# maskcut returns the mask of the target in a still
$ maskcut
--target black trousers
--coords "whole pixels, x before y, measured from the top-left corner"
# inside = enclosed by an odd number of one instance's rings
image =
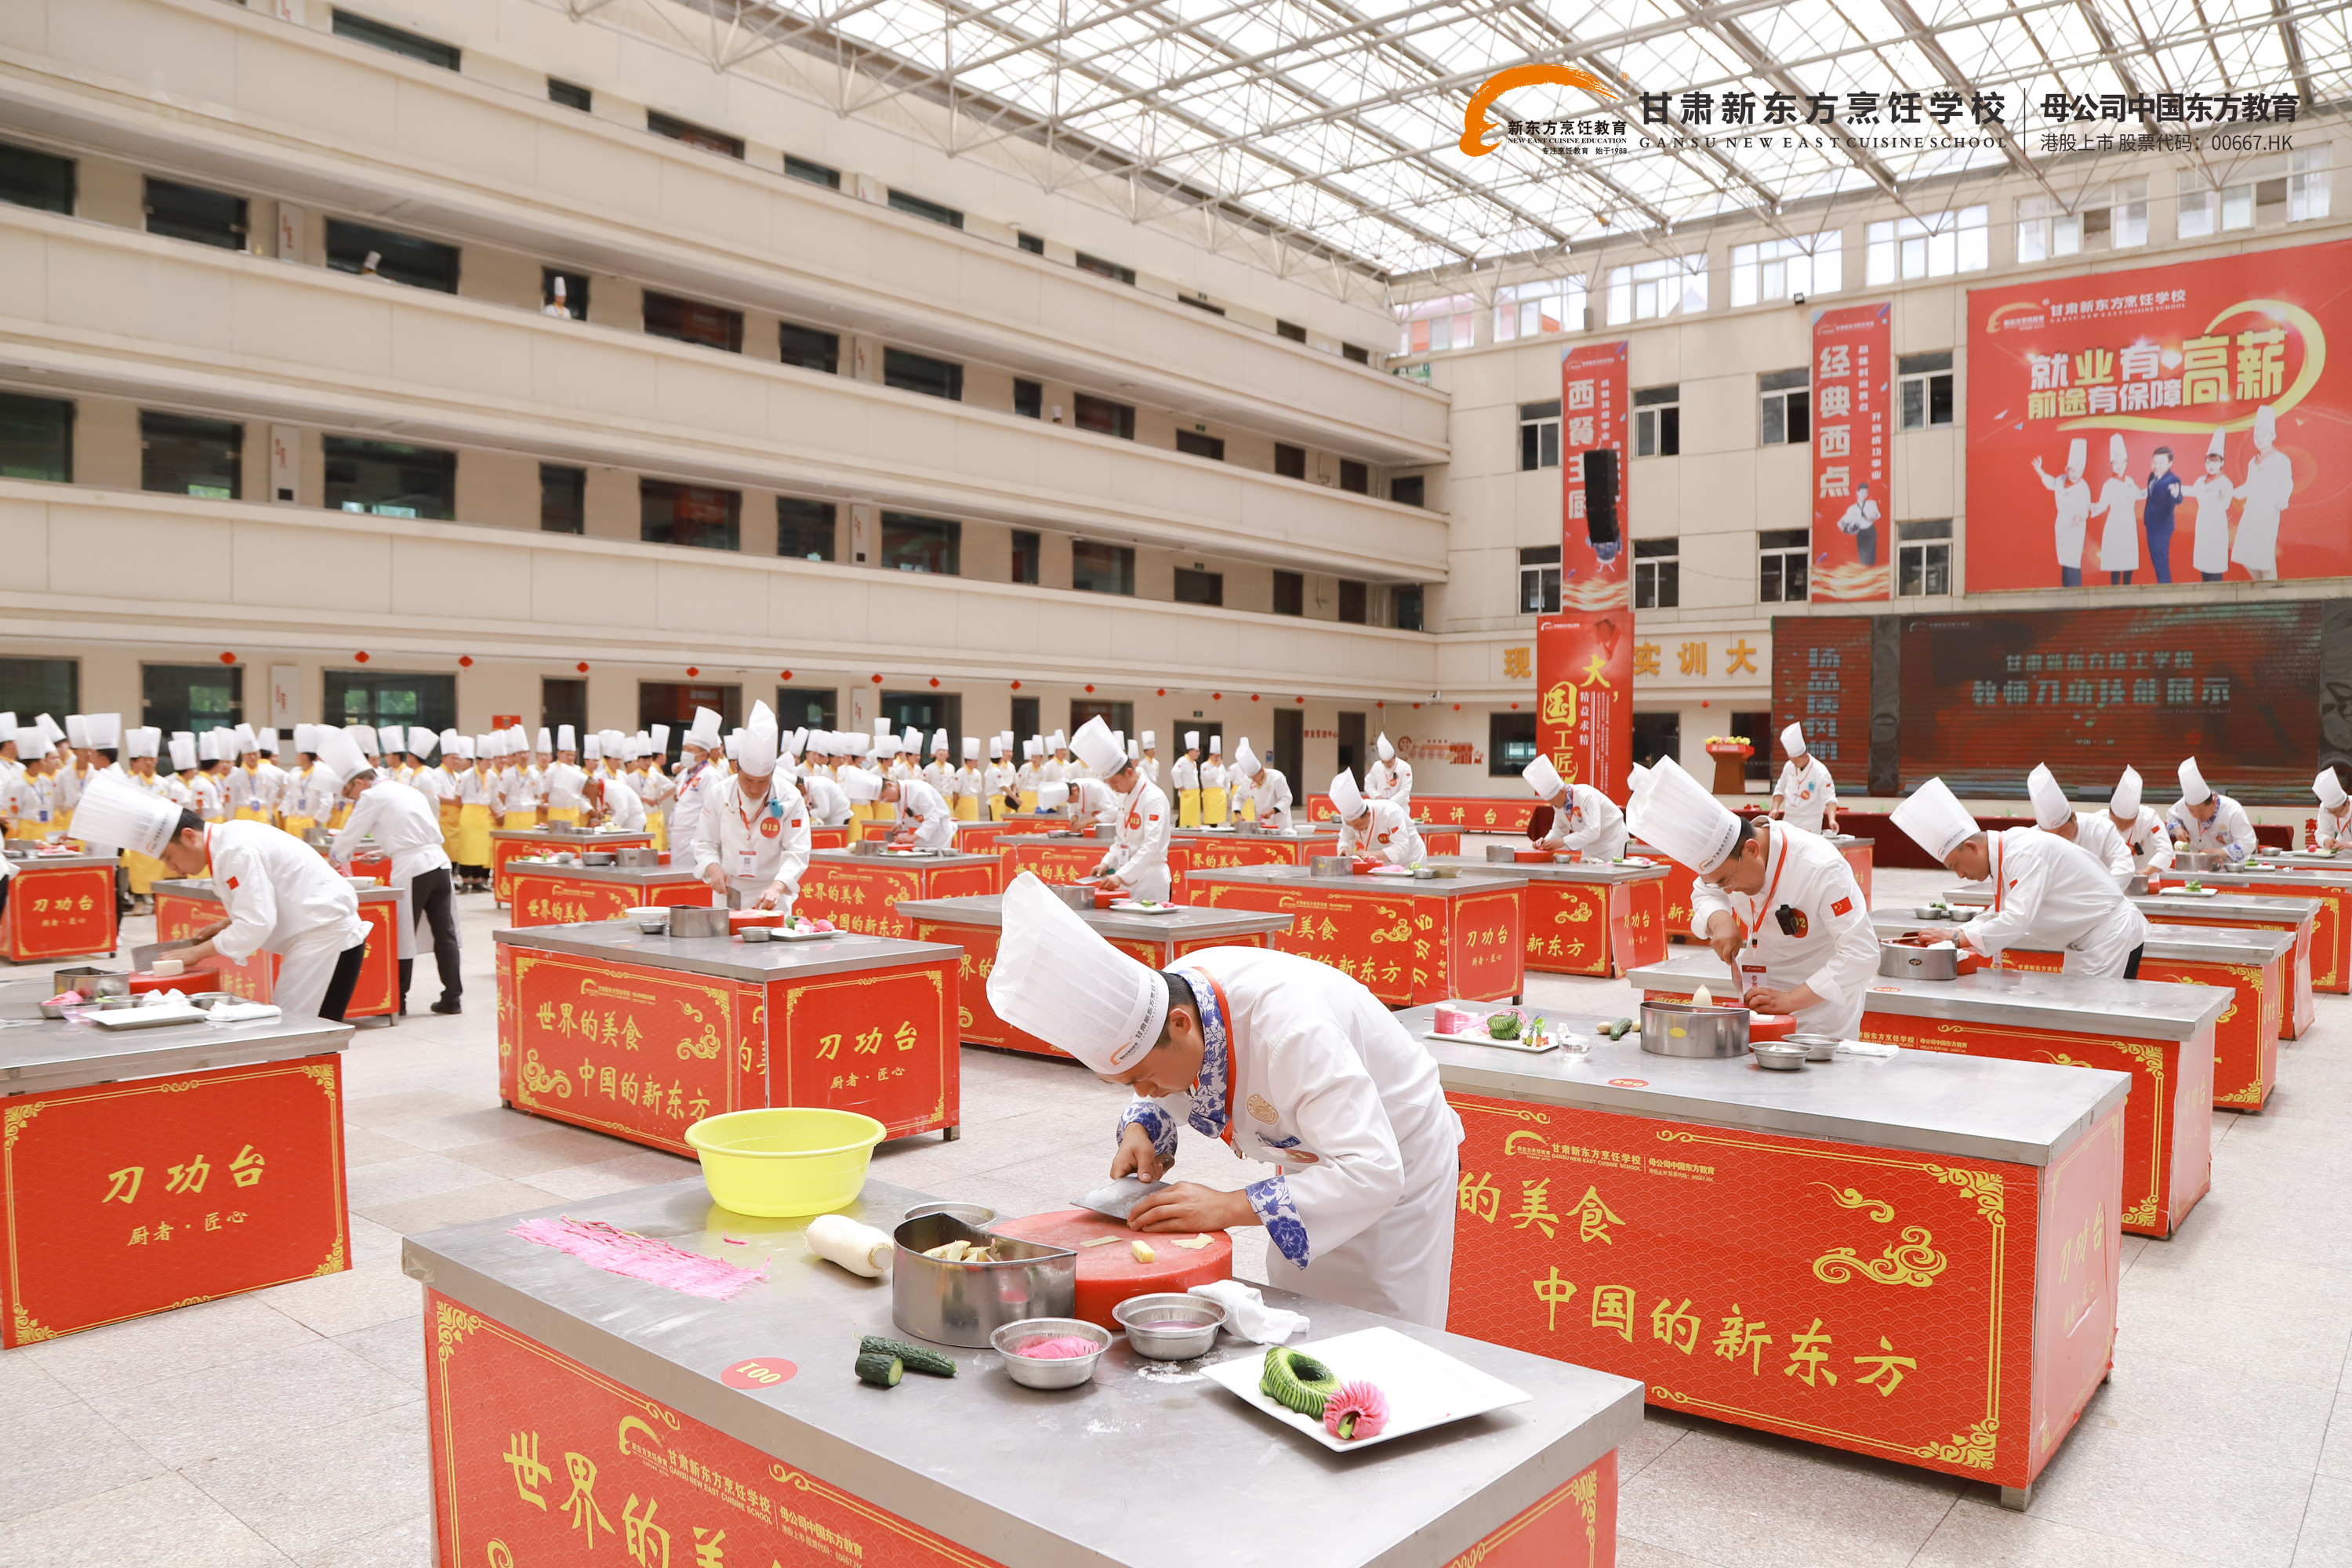
[[[427,921],[433,935],[435,957],[442,988],[442,1000],[456,1001],[461,997],[460,952],[455,910],[452,869],[442,868],[417,875],[411,884],[411,905],[414,915]],[[402,1010],[404,1014],[415,964],[413,960],[401,960],[399,965]]]
[[[2128,957],[2123,977],[2128,979],[2137,979],[2144,951],[2144,944],[2135,947]]]
[[[342,1021],[355,988],[366,950],[366,942],[362,942],[341,952],[321,1003],[319,1016],[332,1021]]]

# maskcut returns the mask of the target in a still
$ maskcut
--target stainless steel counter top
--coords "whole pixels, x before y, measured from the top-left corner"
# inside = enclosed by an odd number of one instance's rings
[[[2294,940],[2292,933],[2273,931],[2176,925],[2154,925],[2145,947],[2146,957],[2175,961],[2260,964],[2292,953]],[[1917,920],[1907,910],[1872,910],[1873,926],[1883,938],[1920,931],[1948,932],[1963,929],[1960,923]]]
[[[167,879],[155,881],[152,888],[205,901],[221,902],[219,894],[210,879]],[[397,902],[405,896],[398,889],[379,883],[373,886],[353,885],[352,890],[361,903]]]
[[[2244,920],[2314,920],[2323,906],[2321,900],[2269,895],[2221,894],[2211,898],[2168,893],[2132,897],[2129,900],[2149,916],[2161,914],[2168,918],[2200,911],[2219,918]],[[1986,908],[1991,902],[1990,891],[1966,886],[1944,893],[1945,901],[1956,907]]]
[[[1429,867],[1522,877],[1531,879],[1615,886],[1665,879],[1669,869],[1663,859],[1653,867],[1599,862],[1567,863],[1550,862],[1495,862],[1475,856],[1431,856],[1422,863]]]
[[[1185,877],[1193,885],[1229,883],[1267,885],[1329,892],[1351,892],[1376,896],[1454,899],[1477,893],[1512,889],[1524,885],[1528,879],[1517,874],[1521,868],[1497,866],[1452,879],[1416,879],[1404,877],[1360,875],[1321,876],[1306,867],[1280,865],[1190,870]]]
[[[2180,873],[2184,878],[2192,878],[2204,884],[2221,888],[2241,888],[2258,883],[2308,882],[2316,887],[2342,888],[2352,885],[2352,865],[2316,862],[2282,863],[2263,869],[2251,870],[2242,868],[2227,871]]]
[[[1558,1050],[1535,1055],[1505,1048],[1424,1040],[1447,1090],[1880,1147],[2038,1165],[2047,1164],[2126,1096],[2131,1079],[2120,1072],[1907,1049],[1888,1059],[1845,1058],[1788,1073],[1757,1068],[1748,1058],[1702,1059],[1647,1054],[1632,1039],[1597,1042],[1588,1055]],[[1601,1019],[1545,1013],[1547,1025],[1591,1036]],[[1431,1028],[1435,1006],[1422,1006],[1396,1015],[1418,1038]],[[1474,1013],[1491,1010],[1489,1004],[1449,1003]]]
[[[1188,941],[1289,931],[1295,921],[1291,916],[1253,911],[1219,910],[1203,907],[1179,906],[1170,913],[1147,915],[1104,910],[1076,910],[1086,922],[1108,938],[1147,941],[1171,939]],[[998,927],[1002,924],[1002,894],[898,901],[894,911],[903,919]]]
[[[993,849],[984,852],[961,850],[905,853],[861,853],[850,848],[812,850],[810,863],[891,868],[903,869],[977,867],[995,868],[1002,863]]]
[[[493,839],[532,839],[557,838],[591,847],[649,843],[651,837],[649,830],[580,829],[558,823],[531,828],[492,827],[489,831]]]
[[[1225,841],[1295,842],[1307,839],[1338,838],[1339,826],[1334,822],[1327,826],[1296,826],[1288,831],[1203,827],[1172,829],[1172,837]]]
[[[117,864],[117,856],[83,853],[58,855],[20,854],[11,851],[5,857],[20,872],[43,869],[110,867]]]
[[[732,937],[681,938],[646,934],[632,921],[625,921],[496,930],[492,934],[499,943],[653,967],[761,983],[960,955],[961,948],[848,932],[818,942],[745,943]]]
[[[2134,1037],[2185,1040],[2215,1023],[2232,1000],[2217,987],[2032,973],[2004,969],[1985,971],[1946,983],[1876,976],[1869,985],[1866,1010],[1912,1016],[1992,1023],[2085,1033],[2129,1032]],[[1728,986],[1727,967],[1709,951],[1673,952],[1664,963],[1635,969],[1626,978],[1636,990],[1688,991],[1702,984],[1717,989]]]
[[[636,886],[671,886],[699,883],[690,865],[637,867],[571,865],[536,857],[514,857],[505,864],[508,874],[530,874],[562,877],[580,880]]]
[[[752,1268],[773,1255],[770,1279],[727,1303],[706,1300],[602,1271],[508,1234],[520,1215],[406,1238],[403,1266],[411,1276],[675,1409],[1013,1568],[1196,1568],[1205,1561],[1279,1568],[1423,1568],[1449,1560],[1636,1433],[1642,1422],[1642,1386],[1630,1380],[1270,1289],[1268,1300],[1308,1311],[1312,1341],[1385,1323],[1528,1392],[1531,1402],[1353,1455],[1334,1455],[1243,1405],[1187,1364],[1141,1362],[1116,1339],[1085,1389],[1045,1394],[1013,1384],[994,1352],[957,1349],[954,1379],[915,1377],[880,1396],[850,1375],[858,1334],[894,1334],[888,1279],[859,1279],[803,1250],[804,1219],[754,1219],[715,1208],[698,1179],[542,1210],[604,1223]],[[791,1359],[800,1373],[771,1391],[737,1391],[718,1381],[721,1369],[753,1354]],[[925,1195],[871,1180],[846,1215],[887,1230]],[[1223,1337],[1212,1358],[1257,1360],[1263,1349]],[[722,1245],[720,1229],[751,1246]]]
[[[2265,850],[2261,858],[2264,860],[2325,870],[2337,868],[2352,870],[2352,852],[2290,851]]]
[[[50,972],[45,965],[37,975],[25,974],[0,981],[0,1096],[68,1089],[117,1080],[152,1078],[342,1051],[352,1035],[352,1026],[316,1018],[268,1020],[244,1024],[190,1023],[116,1033],[77,1019],[42,1019],[37,1004],[49,994]]]

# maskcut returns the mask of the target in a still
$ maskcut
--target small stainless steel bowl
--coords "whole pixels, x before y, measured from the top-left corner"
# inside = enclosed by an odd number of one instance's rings
[[[1110,1342],[1110,1332],[1091,1322],[1071,1318],[1040,1318],[1015,1321],[993,1331],[990,1342],[1002,1357],[1008,1374],[1019,1384],[1043,1390],[1060,1390],[1090,1383],[1097,1362]],[[1098,1346],[1093,1354],[1064,1359],[1034,1359],[1020,1354],[1017,1347],[1034,1340],[1077,1336],[1093,1341]]]
[[[756,925],[744,925],[737,933],[745,943],[766,943],[774,940],[774,928]]]
[[[1839,1037],[1833,1035],[1806,1032],[1796,1032],[1787,1037],[1787,1043],[1805,1047],[1808,1061],[1833,1061]]]
[[[1749,1047],[1757,1066],[1769,1070],[1792,1071],[1803,1068],[1809,1054],[1806,1047],[1790,1042],[1756,1042]]]
[[[946,1215],[978,1229],[983,1229],[997,1217],[995,1210],[981,1205],[951,1201],[936,1201],[917,1205],[908,1210],[903,1219],[910,1220],[931,1215]]]
[[[1178,1292],[1147,1294],[1129,1299],[1114,1307],[1113,1317],[1126,1331],[1131,1348],[1146,1358],[1167,1361],[1189,1360],[1209,1352],[1226,1317],[1224,1307],[1206,1298]]]

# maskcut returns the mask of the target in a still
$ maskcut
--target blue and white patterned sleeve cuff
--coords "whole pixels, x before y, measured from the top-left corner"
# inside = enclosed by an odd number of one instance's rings
[[[1115,1140],[1123,1136],[1126,1126],[1140,1122],[1151,1137],[1155,1152],[1163,1163],[1172,1162],[1177,1153],[1178,1133],[1174,1119],[1155,1100],[1138,1099],[1130,1101],[1115,1133]]]
[[[1271,1243],[1280,1254],[1302,1270],[1310,1260],[1309,1237],[1288,1191],[1286,1177],[1278,1174],[1249,1185],[1245,1190],[1251,1205],[1265,1226]]]

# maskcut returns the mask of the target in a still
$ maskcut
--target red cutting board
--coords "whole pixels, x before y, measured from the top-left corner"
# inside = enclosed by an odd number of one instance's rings
[[[1175,1241],[1192,1239],[1189,1233],[1137,1233],[1120,1222],[1088,1210],[1071,1209],[1001,1221],[989,1228],[1008,1237],[1076,1249],[1076,1317],[1120,1332],[1112,1312],[1116,1305],[1133,1297],[1158,1292],[1178,1292],[1232,1277],[1232,1241],[1224,1231],[1209,1231],[1209,1245],[1196,1250],[1175,1247]],[[1129,1243],[1142,1239],[1156,1253],[1153,1263],[1138,1262]],[[1118,1239],[1091,1247],[1081,1245],[1108,1235]]]

